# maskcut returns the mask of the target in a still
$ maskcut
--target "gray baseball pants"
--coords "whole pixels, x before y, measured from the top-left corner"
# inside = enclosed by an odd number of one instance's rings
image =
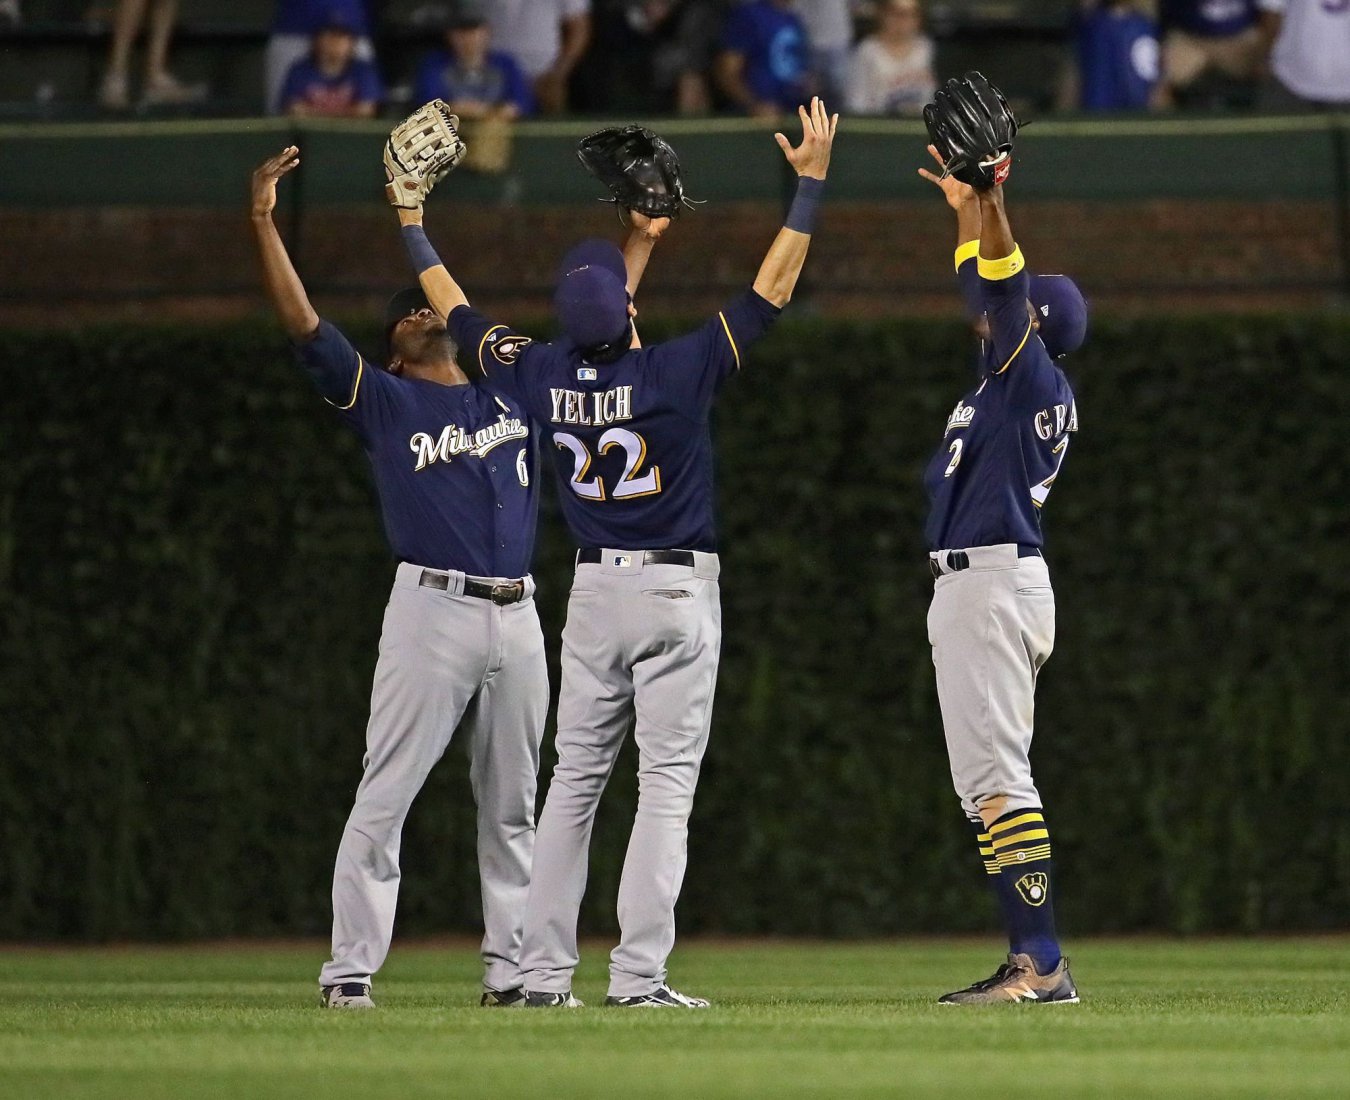
[[[431,571],[449,579],[445,590],[420,585],[423,568],[401,563],[385,614],[373,687],[364,771],[337,855],[333,887],[332,959],[321,970],[320,985],[368,981],[386,959],[391,940],[400,878],[398,859],[403,823],[419,790],[458,729],[468,740],[471,785],[477,808],[477,844],[485,933],[482,945],[486,987],[504,991],[520,987],[519,953],[533,848],[539,747],[549,696],[543,640],[533,599],[534,581],[526,577],[526,598],[509,606],[463,595],[464,573]]]
[[[947,550],[930,555],[945,571],[937,580],[927,622],[953,782],[968,818],[979,822],[981,806],[1001,799],[999,813],[1042,805],[1032,778],[1029,753],[1033,733],[1034,695],[1038,672],[1053,650],[1055,631],[1055,600],[1046,563],[1040,556],[1019,558],[1014,543],[965,549],[971,567],[958,572],[948,572]]]
[[[696,552],[694,566],[645,564],[643,551],[606,550],[600,563],[577,565],[562,642],[562,679],[556,739],[558,758],[539,823],[521,959],[525,988],[542,992],[567,992],[578,960],[577,919],[587,880],[589,842],[599,800],[631,724],[639,753],[639,803],[623,868],[617,908],[622,939],[611,955],[609,994],[620,998],[651,993],[665,981],[667,960],[675,939],[674,909],[687,861],[687,825],[709,732],[720,647],[721,619],[717,555]]]

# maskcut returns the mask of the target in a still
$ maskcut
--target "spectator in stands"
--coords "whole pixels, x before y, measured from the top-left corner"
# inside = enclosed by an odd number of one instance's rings
[[[428,54],[419,65],[414,82],[414,102],[419,105],[438,98],[445,100],[462,120],[493,118],[509,121],[532,112],[532,101],[529,86],[519,66],[508,54],[490,50],[490,32],[482,0],[461,0],[451,8],[447,18],[446,47]]]
[[[1133,0],[1103,0],[1085,4],[1075,23],[1073,38],[1074,57],[1061,84],[1059,106],[1064,110],[1111,111],[1144,110],[1158,103],[1160,83],[1160,48],[1157,25],[1146,9],[1146,5]]]
[[[936,92],[933,41],[922,32],[922,11],[918,0],[881,0],[876,32],[860,43],[853,55],[848,87],[847,107],[850,113],[869,115],[918,115]]]
[[[1165,34],[1163,42],[1163,80],[1160,103],[1169,106],[1186,97],[1204,77],[1215,74],[1254,86],[1261,72],[1265,50],[1265,42],[1258,26],[1259,18],[1255,0],[1162,0],[1161,13]]]
[[[1350,0],[1260,0],[1267,40],[1274,42],[1269,64],[1271,77],[1262,96],[1262,106],[1272,110],[1307,106],[1346,109],[1350,106]]]
[[[293,117],[373,118],[383,97],[383,87],[373,63],[356,57],[356,30],[341,11],[334,11],[314,36],[310,54],[296,61],[287,74],[281,94],[281,105],[284,113]]]
[[[355,59],[373,63],[374,51],[370,36],[371,24],[366,0],[277,0],[271,32],[264,58],[265,108],[268,115],[282,112],[282,89],[292,66],[311,53],[315,36],[325,25],[338,21],[351,28],[355,36]]]
[[[721,0],[622,0],[622,21],[608,34],[602,48],[608,47],[607,70],[618,70],[622,98],[638,109],[664,112],[673,109],[680,114],[704,114],[710,110],[712,101],[709,77],[721,35],[723,14]]]
[[[793,110],[809,100],[813,86],[807,63],[807,45],[804,25],[792,10],[792,0],[751,0],[732,10],[726,22],[716,72],[719,88],[735,108],[755,117],[774,117]]]
[[[487,12],[493,42],[515,59],[531,82],[534,100],[542,112],[557,114],[567,109],[569,79],[591,41],[591,0],[493,0]]]
[[[190,104],[205,100],[207,86],[182,83],[169,72],[167,65],[168,49],[177,15],[177,0],[120,0],[114,17],[109,62],[100,90],[99,103],[109,110],[125,110],[131,106],[129,75],[132,49],[143,25],[148,23],[144,83],[141,89],[141,104],[147,107]]]
[[[0,0],[0,19],[12,26],[17,27],[22,22],[22,15],[20,5],[20,0]]]
[[[853,44],[853,0],[795,0],[794,8],[806,31],[809,64],[816,90],[828,104],[843,103],[849,83],[850,54]]]

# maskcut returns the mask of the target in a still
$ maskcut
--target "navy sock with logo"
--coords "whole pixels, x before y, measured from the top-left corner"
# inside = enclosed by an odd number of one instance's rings
[[[1049,834],[1041,808],[1023,809],[1008,812],[986,827],[980,821],[975,823],[982,862],[997,895],[1008,934],[1011,953],[1029,954],[1040,974],[1049,973],[1059,964],[1061,954],[1055,928],[1052,896],[1052,864]]]

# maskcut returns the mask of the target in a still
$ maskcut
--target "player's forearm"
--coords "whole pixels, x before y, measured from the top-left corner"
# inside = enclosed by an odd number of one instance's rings
[[[628,233],[622,248],[627,278],[626,288],[630,296],[635,297],[651,256],[655,241],[637,228],[631,228]]]
[[[957,241],[958,248],[967,243],[981,240],[982,230],[982,216],[978,200],[964,202],[956,211],[958,236]]]
[[[1002,260],[1011,256],[1017,248],[1007,215],[1001,186],[997,186],[979,193],[979,212],[981,220],[979,239],[981,243],[979,257],[985,260]]]
[[[421,286],[432,308],[444,319],[448,319],[453,310],[468,303],[467,297],[436,254],[422,228],[422,213],[420,209],[408,210],[400,208],[398,212],[400,224],[403,228],[403,239]]]
[[[790,300],[804,264],[824,188],[824,179],[811,176],[800,176],[797,191],[784,223],[761,266],[753,287],[760,296],[780,308]]]
[[[284,329],[292,339],[303,339],[313,335],[319,324],[319,318],[292,263],[270,213],[254,214],[252,218],[255,237],[259,248],[264,286]]]
[[[773,305],[780,308],[789,302],[805,262],[811,239],[810,235],[785,227],[778,234],[763,262],[753,286],[754,291]]]

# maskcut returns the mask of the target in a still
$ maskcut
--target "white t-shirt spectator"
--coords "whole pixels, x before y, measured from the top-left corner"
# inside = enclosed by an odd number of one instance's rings
[[[1272,71],[1282,85],[1301,98],[1321,103],[1350,103],[1350,0],[1258,0],[1262,10],[1284,14],[1282,25],[1272,53]]]
[[[854,50],[849,81],[847,104],[850,113],[878,115],[919,114],[924,104],[932,99],[936,89],[933,78],[934,45],[930,38],[921,34],[914,39],[907,54],[898,58],[876,38],[867,38]]]
[[[562,46],[561,26],[564,20],[590,13],[592,0],[493,0],[487,5],[492,44],[495,48],[511,55],[532,80],[549,70],[559,58]]]
[[[794,9],[806,28],[808,49],[820,51],[847,50],[852,44],[853,38],[852,5],[851,0],[795,0]]]

